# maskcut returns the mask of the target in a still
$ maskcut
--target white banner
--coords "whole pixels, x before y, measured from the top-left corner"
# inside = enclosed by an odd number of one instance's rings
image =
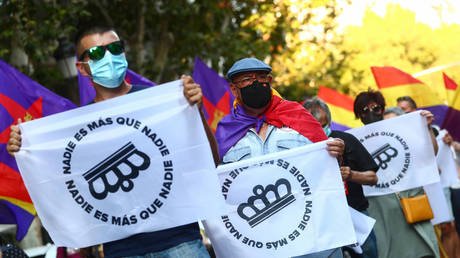
[[[224,165],[218,167],[222,193],[231,212],[217,220],[208,220],[204,222],[206,231],[210,238],[217,257],[290,257],[353,244],[356,240],[339,170],[337,160],[327,153],[325,141],[301,147]]]
[[[423,185],[424,190],[427,195],[434,217],[431,221],[432,224],[435,225],[446,222],[453,221],[453,216],[449,206],[442,187],[440,182],[424,186]]]
[[[401,191],[437,182],[440,180],[439,176],[432,144],[425,118],[420,115],[420,111],[418,111],[390,119],[377,122],[358,128],[347,130],[356,137],[357,137],[370,153],[379,167],[377,173],[378,181],[375,186],[363,186],[365,196],[377,196]]]
[[[457,173],[457,169],[456,164],[453,153],[449,145],[445,144],[442,139],[448,131],[442,129],[436,139],[438,144],[438,152],[436,156],[438,166],[440,170],[441,174],[440,173],[441,185],[444,187],[449,187],[455,185],[459,183],[459,179]]]
[[[351,246],[350,246],[355,252],[360,254],[363,252],[361,247],[365,242],[369,236],[375,224],[376,220],[350,207],[349,208],[354,228],[356,235],[357,243]]]
[[[57,246],[82,247],[124,238],[136,233],[160,230],[193,222],[210,217],[219,217],[226,212],[209,146],[197,107],[189,105],[182,93],[181,80],[169,83],[48,117],[21,124],[22,146],[16,157],[24,181],[43,224]]]

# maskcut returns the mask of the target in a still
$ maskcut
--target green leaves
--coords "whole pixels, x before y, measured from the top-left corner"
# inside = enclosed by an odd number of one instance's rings
[[[460,29],[458,25],[445,26],[433,29],[416,21],[414,14],[395,5],[389,7],[384,18],[370,11],[365,14],[362,26],[347,27],[344,31],[338,31],[338,17],[346,6],[343,1],[331,0],[292,0],[288,1],[270,0],[170,0],[108,1],[66,0],[50,1],[44,0],[26,1],[10,0],[0,2],[0,58],[10,62],[13,47],[23,49],[28,56],[30,69],[23,70],[44,85],[59,85],[61,78],[54,73],[57,69],[52,61],[54,52],[58,45],[57,38],[65,36],[72,40],[79,25],[103,23],[113,26],[127,45],[129,63],[131,69],[159,83],[176,79],[182,74],[192,72],[193,59],[197,55],[211,64],[214,69],[224,75],[233,62],[243,57],[254,56],[266,61],[273,67],[274,85],[287,99],[300,100],[316,93],[318,86],[324,85],[352,95],[375,85],[369,68],[373,65],[392,65],[409,72],[415,72],[434,66],[460,60],[460,52],[456,50],[460,44],[458,36]]]

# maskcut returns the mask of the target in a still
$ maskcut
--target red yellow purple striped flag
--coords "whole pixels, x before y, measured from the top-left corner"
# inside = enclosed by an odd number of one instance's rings
[[[455,140],[460,141],[460,125],[459,127],[460,121],[460,89],[454,80],[453,80],[444,73],[443,72],[443,77],[448,98],[449,108],[446,115],[441,128],[445,128],[452,135]]]
[[[387,66],[383,67],[371,67],[372,72],[377,85],[385,98],[388,106],[396,106],[396,99],[401,96],[411,96],[416,102],[418,106],[425,107],[445,104],[445,98],[421,81],[415,78],[411,75],[400,70],[394,67]]]
[[[359,120],[355,118],[353,110],[353,104],[354,100],[350,96],[340,93],[333,89],[324,86],[320,86],[317,96],[324,101],[328,105],[331,112],[332,122],[331,126],[333,130],[339,130],[343,131],[348,129],[362,126],[362,124]]]
[[[441,91],[439,91],[417,79],[411,75],[394,67],[385,66],[383,67],[371,67],[374,78],[379,89],[385,98],[388,107],[395,106],[397,105],[396,99],[401,96],[409,96],[413,98],[417,104],[418,107],[429,110],[435,115],[435,123],[440,126],[442,125],[448,108],[445,94],[440,94]]]
[[[216,130],[218,122],[230,112],[234,98],[230,91],[229,84],[226,79],[221,76],[215,71],[206,65],[200,58],[196,57],[194,63],[194,70],[192,76],[196,82],[200,84],[203,92],[203,105],[206,119],[213,132]]]
[[[442,72],[446,93],[447,102],[449,106],[452,106],[454,101],[456,91],[458,87],[455,81],[449,77],[446,73]]]
[[[23,181],[14,158],[7,153],[6,148],[10,132],[10,126],[17,123],[16,122],[19,117],[24,121],[35,119],[74,108],[74,104],[68,100],[55,94],[12,67],[8,64],[0,60],[0,163],[0,224],[17,224],[16,240],[21,240],[26,234],[36,212]]]

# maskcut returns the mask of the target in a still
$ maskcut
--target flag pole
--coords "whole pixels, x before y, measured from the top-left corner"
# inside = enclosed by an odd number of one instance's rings
[[[425,75],[428,74],[444,70],[445,69],[453,67],[460,65],[460,61],[456,61],[458,62],[455,62],[444,65],[434,67],[418,72],[411,75],[414,77],[420,77]]]

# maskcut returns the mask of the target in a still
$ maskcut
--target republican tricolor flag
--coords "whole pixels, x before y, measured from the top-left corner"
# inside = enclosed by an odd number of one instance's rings
[[[444,82],[447,94],[449,106],[447,113],[442,124],[442,128],[444,128],[452,135],[455,140],[460,141],[460,125],[459,127],[460,121],[460,89],[455,82],[449,77],[443,73]]]
[[[0,165],[0,224],[17,224],[16,240],[20,240],[25,236],[32,221],[36,213],[35,209],[25,187],[14,158],[7,153],[6,147],[9,137],[11,125],[16,124],[18,117],[23,121],[27,121],[74,108],[75,106],[72,102],[53,93],[1,60],[0,61]]]
[[[192,76],[196,82],[201,85],[203,96],[203,106],[207,122],[215,133],[218,122],[225,116],[230,113],[231,108],[233,101],[233,96],[230,91],[228,83],[225,78],[221,77],[217,72],[210,68],[200,59],[197,56],[195,59],[193,75]]]
[[[445,95],[440,95],[439,91],[417,79],[411,75],[394,67],[388,66],[382,67],[371,67],[374,78],[379,89],[385,98],[387,108],[388,107],[397,106],[396,98],[403,96],[409,96],[413,98],[419,108],[430,110],[435,116],[435,123],[441,126],[447,111],[447,103]]]
[[[452,106],[454,102],[456,90],[458,89],[458,86],[456,82],[445,73],[443,71],[442,75],[446,93],[447,101],[449,106]]]
[[[324,86],[320,86],[317,96],[325,102],[328,106],[330,110],[332,119],[332,124],[331,126],[333,130],[337,130],[344,131],[353,128],[362,126],[361,122],[355,118],[353,110],[353,104],[354,100],[350,97],[335,90]]]

